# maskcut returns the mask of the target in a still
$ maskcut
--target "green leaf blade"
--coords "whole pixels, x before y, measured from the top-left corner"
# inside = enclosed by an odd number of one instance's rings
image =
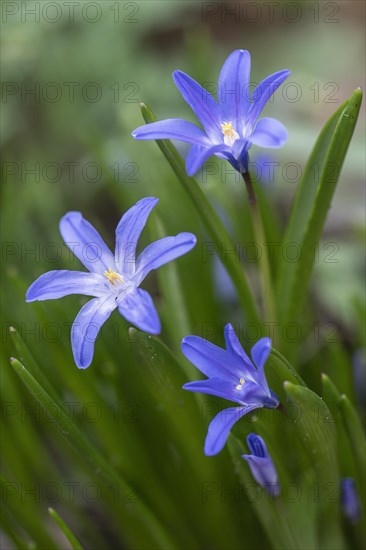
[[[314,247],[319,240],[352,136],[357,121],[362,99],[362,91],[357,88],[348,101],[333,114],[324,127],[315,145],[305,169],[303,178],[298,189],[287,230],[282,244],[293,243],[300,247],[301,255],[297,262],[289,262],[283,259],[280,265],[277,283],[277,301],[279,309],[280,319],[283,323],[295,320],[302,308],[305,300],[314,262]],[[314,168],[319,169],[319,180],[314,175]]]
[[[296,408],[296,416],[297,434],[302,444],[309,461],[317,474],[317,481],[319,505],[318,514],[318,535],[321,548],[332,550],[345,548],[340,526],[340,479],[337,458],[337,437],[331,413],[322,399],[312,391],[300,385],[295,385],[285,381],[284,388],[289,400]],[[332,493],[329,498],[330,489]]]
[[[158,545],[176,548],[175,544],[150,509],[146,507],[127,482],[93,446],[62,409],[48,394],[22,363],[14,358],[10,358],[11,365],[32,395],[45,410],[55,410],[55,420],[53,424],[70,445],[85,459],[94,474],[98,476],[109,490],[113,491],[113,487],[119,487],[122,491],[126,489],[135,502],[132,508],[121,502],[127,520],[126,524],[128,529],[136,528],[136,522],[144,522],[147,536]]]
[[[341,414],[343,419],[346,431],[350,441],[354,456],[359,472],[361,483],[362,484],[361,491],[365,499],[366,491],[366,443],[364,431],[360,420],[354,408],[346,395],[341,395],[339,401]]]
[[[72,550],[83,550],[83,546],[80,543],[77,538],[63,519],[53,508],[49,507],[48,510],[49,514],[52,518],[57,524],[67,540],[70,543]]]

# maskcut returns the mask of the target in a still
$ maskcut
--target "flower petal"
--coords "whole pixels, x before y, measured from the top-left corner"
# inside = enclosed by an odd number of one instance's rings
[[[122,296],[118,301],[118,311],[125,319],[133,324],[141,330],[153,334],[159,334],[161,331],[161,326],[159,317],[152,299],[150,295],[147,291],[138,288],[133,291],[128,293],[127,296]]]
[[[193,145],[190,150],[187,156],[186,161],[186,171],[189,176],[193,176],[201,167],[208,158],[214,155],[220,156],[217,153],[224,154],[227,156],[231,156],[231,149],[224,144],[219,144],[208,147],[197,145]]]
[[[29,288],[26,295],[26,301],[28,302],[61,298],[73,294],[79,294],[99,297],[108,292],[108,286],[106,278],[98,274],[83,272],[63,270],[54,270],[46,273],[40,276]]]
[[[237,361],[225,350],[198,336],[188,336],[182,339],[181,347],[182,351],[189,361],[193,364],[206,376],[228,381],[236,385],[239,383],[241,372],[240,367],[241,361]]]
[[[240,357],[244,364],[243,370],[247,377],[254,381],[256,380],[257,375],[257,371],[252,362],[242,347],[233,327],[229,322],[225,327],[224,331],[226,346],[227,351],[235,355]]]
[[[141,233],[146,223],[150,213],[157,203],[159,199],[152,197],[147,197],[140,200],[123,215],[116,229],[116,239],[115,260],[118,272],[122,274],[134,275],[135,270],[136,256],[135,258],[137,243]]]
[[[105,297],[96,298],[91,300],[81,308],[73,324],[71,332],[71,343],[75,362],[78,367],[83,369],[88,367],[92,362],[94,351],[94,344],[100,329],[104,323],[109,317],[112,312],[116,307],[115,296],[110,294]]]
[[[182,71],[175,71],[173,74],[173,78],[175,83],[182,95],[184,99],[189,105],[194,112],[201,123],[210,139],[214,142],[222,141],[222,133],[220,123],[220,110],[215,100],[212,95],[194,80]]]
[[[262,437],[254,433],[250,433],[247,437],[247,444],[251,453],[257,457],[260,458],[266,458],[269,456],[266,445]]]
[[[258,369],[263,370],[265,364],[271,351],[272,347],[272,343],[271,339],[267,337],[263,337],[255,343],[251,349],[251,355],[253,360],[255,364]]]
[[[276,469],[271,457],[268,452],[266,445],[262,437],[254,433],[252,433],[247,436],[247,443],[252,455],[243,454],[242,456],[248,463],[253,476],[259,485],[267,489],[272,494],[276,496],[280,493],[280,486],[278,482],[278,477]]]
[[[221,110],[226,122],[232,122],[234,128],[237,132],[241,133],[244,121],[249,111],[250,103],[250,93],[249,86],[251,61],[249,52],[244,50],[236,50],[229,55],[224,64],[221,71],[218,84],[218,99]]]
[[[269,392],[268,384],[265,376],[264,367],[272,348],[272,343],[271,339],[267,337],[262,337],[251,349],[251,355],[254,362],[257,368],[257,380],[266,391]]]
[[[269,493],[274,496],[278,496],[280,492],[280,486],[278,480],[277,472],[271,458],[261,458],[251,455],[247,455],[245,454],[241,456],[247,461],[253,476],[256,481],[261,487],[266,488]]]
[[[167,119],[165,120],[159,121],[141,126],[134,130],[131,135],[136,139],[140,140],[173,139],[185,142],[202,145],[210,145],[210,141],[202,129],[190,122],[180,119]]]
[[[83,264],[90,272],[102,274],[110,268],[115,270],[114,256],[96,230],[87,220],[85,220],[80,212],[69,212],[60,219],[60,231],[66,245],[70,248],[73,253]]]
[[[279,148],[286,142],[288,135],[287,131],[284,125],[280,122],[275,119],[271,118],[262,118],[258,123],[252,134],[247,138],[249,142],[262,147],[275,148]]]
[[[278,400],[273,399],[268,393],[262,386],[257,378],[255,382],[250,380],[245,382],[242,386],[240,391],[238,391],[238,401],[243,405],[249,405],[253,403],[259,403],[261,407],[270,408],[276,408],[278,405]]]
[[[251,147],[251,143],[246,139],[237,139],[234,143],[232,147],[232,154],[236,162],[235,167],[236,171],[237,170],[242,174],[248,171],[249,158],[248,151]]]
[[[253,102],[250,108],[249,115],[247,121],[254,128],[255,123],[264,107],[270,98],[277,89],[292,72],[288,70],[283,70],[273,74],[269,76],[260,83],[255,89],[252,95],[252,100]]]
[[[187,383],[183,386],[183,389],[193,392],[197,392],[216,396],[241,404],[239,391],[236,388],[235,384],[231,381],[226,380],[221,377],[219,378],[210,378],[205,380],[201,380]]]
[[[215,455],[221,451],[225,445],[230,431],[233,425],[243,416],[253,410],[262,406],[258,404],[251,404],[251,405],[240,407],[227,408],[217,414],[211,422],[209,427],[205,442],[204,452],[206,456],[211,456]]]
[[[249,464],[253,476],[259,485],[263,487],[270,484],[276,484],[278,479],[276,470],[272,461],[270,458],[263,458],[251,455],[245,455],[241,455]]]
[[[234,143],[232,147],[232,153],[236,160],[244,156],[242,155],[246,153],[247,153],[251,145],[251,143],[246,139],[237,139]]]
[[[134,279],[134,283],[138,286],[151,270],[156,269],[169,262],[187,253],[195,246],[197,239],[192,233],[183,232],[173,237],[174,236],[165,237],[154,242],[145,248],[138,258],[136,265],[136,271]]]

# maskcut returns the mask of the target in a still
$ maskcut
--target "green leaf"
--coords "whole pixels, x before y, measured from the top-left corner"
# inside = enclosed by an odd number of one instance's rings
[[[322,396],[332,416],[337,434],[338,448],[337,454],[339,462],[342,477],[355,477],[356,471],[354,460],[350,452],[350,443],[345,430],[345,425],[341,413],[340,403],[341,395],[337,388],[330,378],[326,374],[322,373]]]
[[[337,388],[330,378],[325,374],[323,372],[321,376],[322,380],[322,396],[325,402],[332,414],[334,420],[337,424],[340,419],[339,413],[337,413],[338,410],[334,406],[338,407],[341,395]]]
[[[325,366],[325,372],[327,375],[331,375],[333,383],[340,392],[346,394],[353,404],[356,402],[354,376],[352,361],[352,357],[342,342],[342,338],[340,334],[335,335],[339,341],[335,342],[332,341],[330,345],[327,346],[327,351],[329,354],[329,361],[327,361],[328,365]]]
[[[300,385],[295,385],[289,382],[284,382],[284,388],[289,400],[295,407],[297,434],[310,463],[317,473],[317,491],[319,503],[318,515],[318,534],[321,548],[332,550],[344,548],[343,537],[339,527],[340,523],[339,497],[340,483],[337,459],[337,445],[336,432],[330,411],[322,399],[312,391]]]
[[[59,399],[52,385],[48,381],[46,377],[36,361],[33,356],[26,343],[22,338],[16,328],[11,326],[9,329],[9,334],[11,335],[17,354],[25,364],[30,365],[30,369],[32,373],[37,379],[41,384],[42,386],[52,398],[56,403]]]
[[[273,371],[278,379],[282,382],[286,381],[290,381],[294,384],[299,384],[306,387],[305,383],[300,376],[292,366],[282,354],[276,350],[272,348],[267,364],[271,369],[267,372],[269,380],[271,376],[271,371]]]
[[[176,262],[169,262],[167,265],[156,271],[160,289],[163,291],[164,303],[162,307],[166,323],[166,327],[176,348],[180,350],[180,342],[183,337],[191,333],[189,316],[186,305],[186,302]],[[155,226],[153,226],[152,237],[154,241],[158,240],[164,237],[167,233],[164,228],[162,221],[155,215]]]
[[[222,246],[224,250],[234,250],[235,248],[231,238],[217,213],[208,200],[195,178],[187,176],[183,161],[173,145],[169,140],[156,140],[157,144],[172,168],[190,198],[200,217],[210,237],[215,245]],[[224,262],[221,254],[220,259],[224,264],[237,290],[240,302],[241,302],[246,319],[250,322],[260,324],[260,317],[248,282],[242,265],[236,261],[234,255],[226,253]],[[142,103],[140,105],[143,117],[146,123],[151,123],[157,120],[155,116],[149,107]]]
[[[149,335],[131,327],[129,330],[129,337],[134,345],[133,350],[137,355],[140,360],[141,368],[136,374],[146,380],[148,375],[148,383],[146,388],[146,392],[159,402],[161,410],[164,410],[169,417],[171,416],[171,407],[176,408],[178,403],[179,406],[173,415],[173,420],[183,411],[183,416],[191,415],[191,419],[197,417],[198,409],[196,403],[189,398],[189,394],[182,389],[182,385],[188,381],[194,371],[192,366],[185,364],[180,364],[176,358],[163,342],[151,335]]]
[[[16,550],[30,550],[30,548],[36,549],[36,546],[33,540],[26,543],[18,534],[19,526],[19,517],[17,517],[17,522],[15,522],[13,517],[11,516],[9,508],[2,503],[1,501],[0,506],[0,514],[3,532],[14,542]]]
[[[160,547],[167,547],[176,548],[170,537],[159,523],[153,512],[145,506],[131,488],[131,484],[124,480],[84,436],[58,404],[53,400],[22,363],[11,357],[11,365],[32,395],[46,411],[55,411],[54,416],[55,420],[53,424],[70,445],[81,455],[92,470],[94,474],[98,476],[109,490],[113,493],[117,486],[122,492],[126,490],[129,495],[129,502],[133,501],[133,506],[121,502],[125,518],[126,530],[133,529],[135,536],[137,527],[142,522],[146,529],[146,533],[151,540]]]
[[[0,474],[1,494],[1,502],[0,515],[3,528],[16,543],[19,550],[34,548],[48,548],[53,547],[53,538],[43,527],[42,522],[38,521],[36,523],[28,507],[24,505],[24,498],[23,489],[18,481],[10,481],[11,477],[7,478]]]
[[[80,543],[77,538],[68,526],[63,519],[53,508],[49,507],[48,511],[50,515],[54,520],[57,524],[63,533],[69,543],[70,543],[72,550],[83,550],[83,546]]]
[[[142,367],[137,370],[136,375],[141,375],[138,384],[142,389],[145,401],[149,399],[157,406],[160,413],[160,434],[165,429],[177,435],[174,443],[177,448],[184,458],[184,462],[190,463],[192,476],[197,475],[198,480],[201,474],[200,466],[214,476],[214,464],[207,466],[207,460],[203,454],[203,444],[205,433],[205,427],[200,418],[204,411],[204,395],[187,392],[181,387],[192,378],[192,374],[195,370],[191,364],[180,364],[170,350],[157,338],[130,327],[129,334],[134,345],[133,349],[139,360],[138,364]]]
[[[289,223],[282,244],[282,249],[289,243],[294,243],[302,253],[297,262],[288,262],[284,257],[280,265],[277,286],[277,301],[280,320],[284,323],[296,320],[304,304],[310,279],[315,256],[314,249],[319,241],[324,224],[348,148],[356,123],[362,99],[362,91],[358,88],[352,95],[330,118],[322,130],[312,152],[296,194]]]
[[[322,374],[323,398],[331,412],[334,419],[338,442],[338,455],[341,472],[341,477],[350,477],[356,480],[359,497],[363,503],[362,512],[364,515],[366,508],[366,492],[365,483],[366,461],[366,443],[362,427],[357,414],[348,398],[340,393],[335,385],[326,374]]]

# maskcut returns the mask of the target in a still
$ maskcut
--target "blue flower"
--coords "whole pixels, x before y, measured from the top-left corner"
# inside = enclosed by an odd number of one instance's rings
[[[244,415],[255,409],[263,407],[274,408],[280,404],[277,397],[269,388],[265,377],[264,368],[265,363],[271,350],[271,341],[268,337],[260,339],[251,349],[252,361],[243,349],[237,337],[231,324],[226,324],[225,331],[226,351],[199,337],[193,336],[185,337],[182,341],[182,350],[184,354],[208,379],[185,384],[183,388],[190,391],[214,395],[237,403],[241,406],[225,409],[217,414],[211,422],[206,438],[204,451],[207,456],[215,455],[223,449],[232,426]]]
[[[287,139],[287,131],[280,122],[272,118],[263,118],[258,122],[258,118],[269,99],[276,90],[290,74],[290,70],[282,70],[267,77],[255,88],[251,99],[249,94],[250,74],[250,55],[248,51],[236,50],[229,55],[222,68],[218,83],[218,101],[207,91],[185,73],[176,70],[173,74],[173,78],[184,99],[191,107],[204,129],[182,119],[168,119],[139,127],[132,132],[133,137],[140,140],[155,139],[174,139],[193,144],[186,159],[186,170],[189,175],[195,174],[205,161],[213,155],[228,160],[235,169],[242,173],[247,172],[249,159],[248,151],[252,144],[263,147],[276,148],[281,147]]]
[[[90,272],[61,270],[51,271],[40,276],[28,289],[26,297],[27,302],[60,298],[72,294],[80,294],[95,297],[82,307],[73,324],[71,334],[71,341],[74,358],[78,368],[87,368],[92,362],[94,350],[94,343],[101,327],[116,307],[125,319],[144,331],[154,334],[160,333],[161,329],[160,321],[152,299],[149,293],[139,288],[140,284],[151,271],[185,254],[195,246],[196,238],[192,233],[181,233],[176,236],[166,237],[152,243],[136,258],[137,242],[151,212],[159,200],[151,197],[140,200],[123,215],[116,229],[116,248],[114,256],[96,230],[79,212],[69,212],[60,220],[60,231],[65,243]]]
[[[264,440],[259,435],[252,433],[247,436],[247,443],[251,453],[253,454],[246,455],[248,454],[241,455],[248,463],[253,476],[257,483],[261,486],[265,488],[268,492],[274,496],[278,496],[280,491],[280,487],[276,470],[272,459],[267,450]]]
[[[359,498],[356,490],[355,481],[351,478],[343,478],[341,484],[341,496],[342,508],[345,515],[350,521],[351,523],[356,524],[360,519],[361,514],[361,510]]]

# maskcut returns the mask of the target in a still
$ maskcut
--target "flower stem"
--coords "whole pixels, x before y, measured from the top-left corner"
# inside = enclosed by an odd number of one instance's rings
[[[259,208],[250,173],[247,171],[242,174],[247,189],[253,228],[255,238],[260,251],[260,257],[259,261],[261,274],[261,279],[263,303],[265,319],[273,323],[276,319],[275,306],[272,279],[270,265],[267,248],[265,246],[265,234],[262,219]]]
[[[232,250],[234,247],[232,240],[221,220],[204,193],[195,178],[187,176],[183,162],[177,151],[169,140],[156,140],[157,144],[180,181],[184,189],[190,198],[200,217],[209,235],[215,245],[221,245],[224,250]],[[261,325],[261,319],[242,265],[236,261],[233,255],[227,253],[224,264],[237,290],[238,296],[245,313],[246,320]],[[140,105],[143,117],[148,124],[157,121],[156,117],[148,106],[142,103]]]

